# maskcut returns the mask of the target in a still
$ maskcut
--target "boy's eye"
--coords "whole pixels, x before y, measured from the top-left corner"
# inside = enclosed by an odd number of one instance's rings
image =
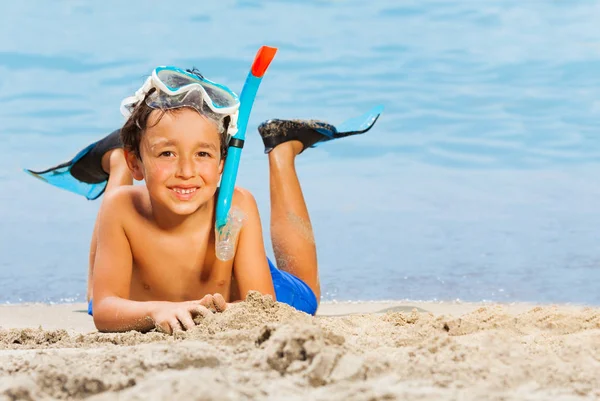
[[[202,151],[197,154],[201,157],[211,157],[211,154],[207,152]]]
[[[173,154],[173,152],[169,151],[164,151],[160,153],[159,156],[164,157],[171,157]]]

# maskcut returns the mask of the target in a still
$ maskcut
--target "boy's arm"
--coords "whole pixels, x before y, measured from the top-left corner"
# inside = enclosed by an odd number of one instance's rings
[[[251,193],[240,188],[236,188],[237,199],[239,199],[239,204],[245,215],[245,219],[241,230],[240,230],[236,253],[233,267],[234,275],[238,285],[241,299],[245,299],[249,291],[254,290],[266,295],[271,295],[275,299],[274,288],[265,251],[262,232],[262,228],[258,208],[255,199]]]
[[[93,297],[94,323],[99,331],[106,331],[149,330],[155,326],[149,317],[149,312],[150,303],[129,301],[129,297],[132,271],[132,254],[129,242],[124,230],[123,221],[126,216],[125,197],[122,191],[117,190],[105,196],[98,218],[98,237],[93,276]]]
[[[200,301],[180,302],[141,302],[129,300],[133,258],[130,245],[124,229],[123,222],[127,217],[129,210],[126,204],[130,201],[126,194],[118,190],[107,195],[103,202],[98,218],[99,219],[97,248],[93,276],[93,311],[94,323],[99,331],[112,332],[134,330],[145,331],[158,327],[169,333],[184,326],[188,328],[195,326],[191,315],[200,313],[204,314],[208,312],[202,305]]]

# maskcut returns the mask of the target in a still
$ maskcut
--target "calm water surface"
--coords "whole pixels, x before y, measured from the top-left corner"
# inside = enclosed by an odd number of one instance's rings
[[[380,103],[387,109],[375,128],[366,135],[344,139],[304,153],[298,167],[316,232],[324,300],[378,300],[382,299],[567,302],[600,303],[600,105],[600,5],[587,1],[323,1],[231,1],[186,3],[184,8],[161,2],[51,2],[37,1],[6,3],[0,16],[0,127],[0,303],[32,301],[66,302],[84,300],[89,239],[99,204],[33,180],[21,168],[42,169],[69,159],[80,149],[123,123],[118,107],[122,98],[134,92],[154,66],[168,64],[199,68],[206,76],[240,91],[255,52],[264,43],[280,50],[262,85],[253,110],[238,183],[254,192],[258,201],[268,239],[268,167],[255,126],[267,118],[319,118],[337,124]]]

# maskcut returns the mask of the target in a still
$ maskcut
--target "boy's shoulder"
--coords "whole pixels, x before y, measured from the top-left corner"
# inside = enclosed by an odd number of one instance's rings
[[[114,216],[124,219],[131,217],[138,217],[149,218],[152,214],[151,206],[147,189],[142,185],[126,185],[114,189],[108,194],[106,194],[101,207]],[[254,196],[248,189],[235,186],[231,204],[235,207],[239,208],[246,213],[253,213],[257,211],[257,204]],[[217,199],[217,195],[215,195],[215,200]]]
[[[250,209],[254,209],[256,206],[256,201],[252,193],[247,189],[240,187],[236,186],[233,193],[232,202],[232,206],[236,206],[244,210]]]
[[[147,191],[144,186],[138,185],[125,185],[114,189],[110,193],[105,195],[102,206],[104,209],[109,210],[111,214],[116,214],[124,217],[134,214],[143,215],[147,215],[149,211],[149,204]]]

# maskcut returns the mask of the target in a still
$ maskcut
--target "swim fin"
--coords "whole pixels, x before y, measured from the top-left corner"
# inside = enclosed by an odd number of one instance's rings
[[[312,120],[286,120],[274,119],[263,122],[258,128],[265,147],[265,153],[269,153],[274,147],[282,143],[292,140],[298,140],[302,142],[303,146],[303,151],[309,147],[315,147],[321,143],[340,138],[364,133],[371,129],[383,111],[383,106],[377,106],[361,116],[350,119],[341,124],[337,127],[331,124],[322,121]]]
[[[84,196],[89,200],[94,200],[100,197],[105,191],[109,176],[102,168],[102,158],[104,154],[110,150],[123,147],[120,137],[120,130],[116,130],[100,140],[89,145],[78,153],[69,161],[42,171],[25,170],[28,174],[57,187]]]

